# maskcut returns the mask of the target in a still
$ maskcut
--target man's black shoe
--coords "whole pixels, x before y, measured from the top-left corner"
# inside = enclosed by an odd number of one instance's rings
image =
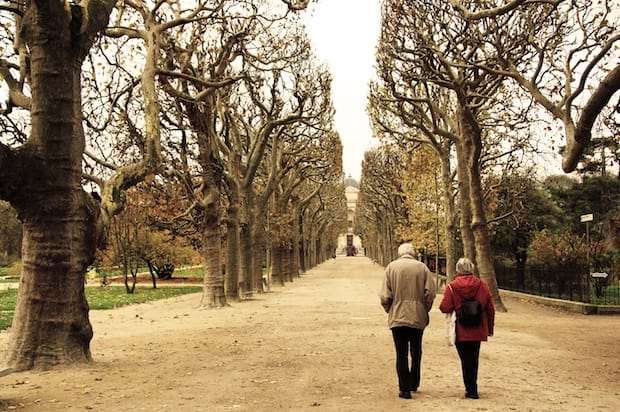
[[[411,399],[411,395],[410,391],[400,391],[399,393],[399,397],[402,398],[407,399]]]

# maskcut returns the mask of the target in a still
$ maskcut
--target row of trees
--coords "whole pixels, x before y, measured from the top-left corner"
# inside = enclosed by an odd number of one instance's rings
[[[493,253],[494,267],[511,268],[517,287],[526,289],[533,286],[523,284],[527,267],[544,272],[578,273],[582,277],[591,272],[605,272],[610,276],[597,282],[598,286],[620,281],[620,178],[604,173],[602,168],[593,171],[589,165],[576,176],[554,175],[541,179],[522,170],[503,174],[494,174],[488,171],[485,175],[485,208]],[[438,192],[438,177],[436,160],[425,157],[423,149],[416,150],[409,159],[405,152],[393,146],[381,146],[366,153],[355,230],[363,236],[367,254],[384,264],[395,258],[394,245],[406,240],[414,243],[425,259],[435,264],[434,257],[446,257],[445,220],[442,197]],[[383,167],[392,167],[397,172],[387,180],[384,173],[377,173]],[[457,229],[455,237],[457,255],[464,253]],[[580,217],[593,214],[594,220],[586,225]],[[586,157],[583,164],[599,162]],[[454,267],[446,266],[447,271],[453,276]]]
[[[375,132],[386,143],[381,149],[367,153],[363,167],[359,223],[368,248],[382,261],[390,257],[395,243],[388,233],[396,229],[399,239],[414,239],[413,229],[423,238],[432,239],[445,250],[449,277],[453,276],[455,259],[462,253],[475,261],[481,277],[488,282],[499,308],[504,309],[500,299],[495,275],[490,224],[493,218],[488,192],[496,182],[492,176],[507,176],[526,165],[539,145],[558,146],[555,135],[563,133],[565,140],[564,171],[573,171],[590,141],[595,121],[620,87],[620,67],[616,59],[619,41],[617,1],[585,1],[577,0],[533,1],[438,0],[405,2],[394,0],[383,2],[381,35],[377,53],[377,81],[370,86],[369,109]],[[409,219],[422,228],[399,229]],[[442,230],[430,235],[429,231],[440,226]],[[422,190],[410,190],[422,186]]]
[[[131,214],[138,212],[147,226],[157,228],[169,236],[182,237],[200,251],[205,271],[202,307],[219,307],[247,292],[260,291],[266,250],[270,250],[272,276],[281,282],[328,257],[344,224],[345,199],[342,188],[341,141],[334,130],[329,73],[315,59],[297,12],[307,6],[308,1],[205,0],[192,2],[91,0],[86,2],[28,0],[7,2],[2,15],[2,54],[0,68],[9,96],[2,118],[5,126],[0,144],[0,198],[9,202],[23,222],[22,275],[5,367],[21,370],[89,360],[92,333],[84,291],[84,276],[98,249],[122,237],[139,236],[117,221],[131,198]]]

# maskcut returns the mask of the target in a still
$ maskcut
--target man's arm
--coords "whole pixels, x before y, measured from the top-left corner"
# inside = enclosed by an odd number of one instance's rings
[[[436,282],[430,270],[426,269],[425,272],[426,277],[424,299],[425,297],[425,305],[428,313],[432,308],[433,302],[436,296]]]
[[[381,290],[379,294],[380,302],[384,309],[386,313],[390,310],[393,300],[393,294],[391,288],[391,284],[387,269],[386,270]]]

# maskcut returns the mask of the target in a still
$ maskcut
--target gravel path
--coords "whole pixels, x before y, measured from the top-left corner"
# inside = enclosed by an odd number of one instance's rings
[[[338,257],[335,262],[330,260],[283,287],[272,287],[272,291],[218,310],[198,310],[200,293],[108,311],[90,312],[95,335],[91,345],[94,363],[48,372],[22,372],[0,378],[0,411],[121,411],[411,411],[614,411],[620,409],[620,316],[589,316],[567,313],[505,297],[508,313],[497,313],[495,336],[482,346],[479,385],[481,400],[465,399],[456,350],[445,345],[443,315],[436,309],[442,296],[437,297],[424,338],[421,387],[412,400],[398,399],[393,344],[377,295],[384,270],[364,257]],[[0,333],[0,352],[5,351],[10,331]]]

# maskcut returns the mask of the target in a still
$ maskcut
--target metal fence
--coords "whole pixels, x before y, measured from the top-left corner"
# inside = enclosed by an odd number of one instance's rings
[[[611,278],[592,277],[585,266],[560,269],[553,269],[541,267],[529,266],[522,268],[497,264],[495,270],[499,288],[547,297],[588,303],[610,305],[620,305],[620,285]]]

